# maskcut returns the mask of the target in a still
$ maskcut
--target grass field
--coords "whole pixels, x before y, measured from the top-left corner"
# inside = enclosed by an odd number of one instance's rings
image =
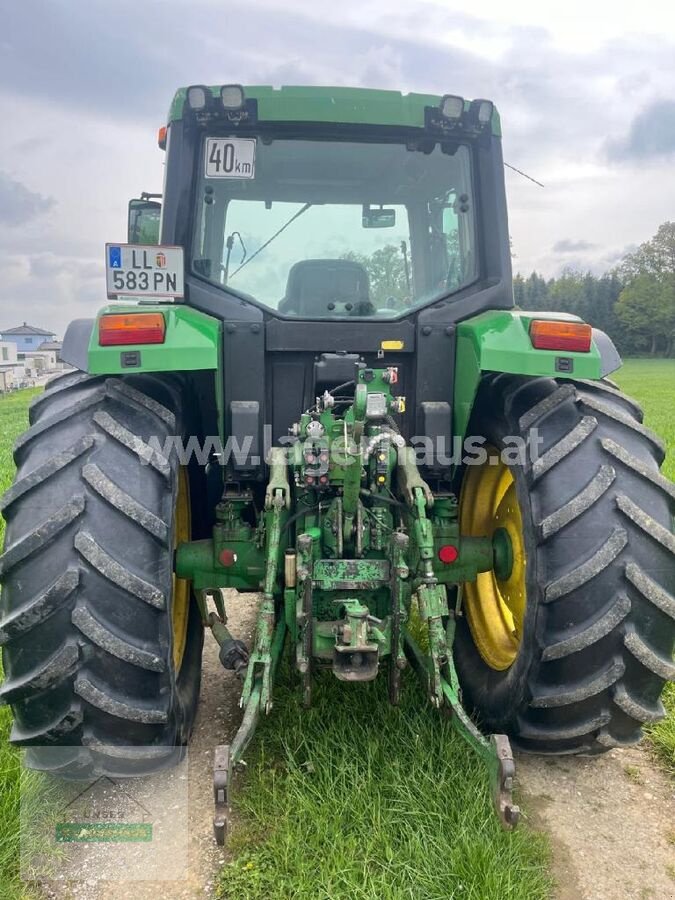
[[[425,705],[413,679],[406,679],[402,706],[395,711],[385,702],[381,684],[346,686],[329,677],[317,688],[315,708],[301,711],[296,694],[280,686],[273,719],[262,723],[247,775],[235,796],[239,820],[231,841],[232,862],[223,869],[219,887],[220,897],[241,900],[301,898],[367,900],[390,898],[466,898],[470,900],[536,900],[550,896],[547,839],[523,827],[511,835],[501,831],[492,815],[484,770],[448,725]],[[667,440],[670,452],[663,472],[675,480],[675,361],[629,360],[614,380],[644,405],[647,422]],[[10,726],[9,711],[0,707],[0,898],[10,900],[25,896],[18,876],[19,770],[17,754],[6,744]],[[11,445],[26,425],[27,405],[35,390],[0,399],[0,493],[12,482]],[[651,730],[650,740],[665,762],[675,768],[675,685],[666,696],[670,717]],[[28,775],[27,796],[36,795],[40,777]]]
[[[222,871],[220,897],[331,900],[384,900],[388,898],[470,898],[474,900],[539,900],[550,896],[547,841],[524,826],[512,833],[503,832],[492,811],[485,770],[444,718],[432,712],[412,675],[405,679],[401,706],[394,710],[387,702],[383,680],[367,685],[344,685],[327,673],[315,687],[315,705],[308,711],[301,708],[298,691],[291,692],[283,683],[276,692],[276,713],[262,724],[248,776],[235,790],[235,807],[244,824],[235,828],[230,846],[235,860]]]
[[[624,391],[638,400],[644,408],[645,422],[658,433],[667,445],[668,451],[662,470],[665,475],[675,482],[675,360],[636,360],[628,360],[613,378]],[[663,701],[668,713],[666,719],[649,729],[649,739],[656,752],[675,776],[675,683],[666,684]]]

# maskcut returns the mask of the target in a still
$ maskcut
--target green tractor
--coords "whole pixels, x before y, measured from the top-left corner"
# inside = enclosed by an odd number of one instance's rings
[[[432,707],[446,711],[489,769],[497,812],[506,827],[515,825],[512,746],[537,753],[594,754],[637,741],[642,725],[661,718],[663,681],[675,678],[674,487],[659,472],[665,449],[643,423],[640,408],[606,378],[621,362],[609,337],[573,316],[514,309],[499,117],[491,101],[345,88],[192,86],[177,92],[159,142],[166,151],[164,196],[145,195],[129,204],[129,243],[106,245],[107,306],[95,317],[70,323],[62,355],[75,369],[52,381],[30,408],[30,427],[15,445],[16,480],[1,502],[6,523],[0,629],[5,677],[0,696],[13,710],[12,742],[26,749],[26,764],[70,778],[141,775],[178,762],[189,740],[198,702],[203,641],[207,627],[220,644],[220,660],[241,677],[243,721],[233,742],[215,752],[216,838],[224,840],[232,778],[260,717],[273,709],[275,675],[285,647],[305,706],[311,703],[325,669],[346,683],[387,678],[389,701],[396,705],[405,667],[416,669]],[[250,648],[228,630],[224,588],[250,592],[259,608]]]

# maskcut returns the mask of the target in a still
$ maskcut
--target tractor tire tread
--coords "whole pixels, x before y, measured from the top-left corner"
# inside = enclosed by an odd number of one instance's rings
[[[82,477],[92,489],[122,514],[136,522],[143,528],[165,545],[168,541],[169,529],[169,524],[146,507],[126,492],[114,481],[110,478],[94,463],[87,463],[82,470]]]
[[[164,609],[166,604],[164,594],[152,584],[131,572],[123,563],[116,560],[104,550],[88,532],[80,530],[75,537],[74,546],[84,560],[107,580],[133,596],[158,609]]]
[[[538,524],[540,536],[544,540],[556,534],[560,529],[574,521],[595,503],[611,486],[616,476],[616,471],[612,466],[602,465],[584,488],[562,506],[550,514]]]
[[[131,374],[120,378],[74,372],[54,380],[30,407],[30,426],[15,444],[16,478],[0,505],[6,521],[5,549],[0,559],[0,635],[5,681],[0,686],[0,702],[12,706],[11,742],[29,748],[26,765],[77,780],[99,774],[135,776],[165,768],[181,759],[194,721],[199,688],[203,631],[196,606],[190,606],[187,647],[180,676],[174,668],[172,622],[174,514],[179,467],[178,454],[161,449],[188,431],[191,414],[180,376]]]
[[[74,684],[75,693],[89,704],[110,715],[120,719],[147,724],[165,724],[168,720],[168,711],[165,707],[138,703],[134,704],[113,696],[110,690],[98,684],[90,677],[82,671],[77,677]]]
[[[94,644],[114,656],[132,665],[151,671],[163,672],[166,667],[165,663],[158,652],[152,652],[139,647],[130,641],[119,637],[110,626],[103,623],[91,612],[85,601],[75,607],[71,616],[73,624]]]
[[[642,408],[613,385],[603,382],[487,375],[479,391],[470,428],[498,446],[501,435],[520,435],[532,447],[535,427],[542,441],[540,457],[520,467],[517,479],[521,509],[530,524],[526,552],[536,558],[536,569],[528,569],[528,591],[537,597],[524,644],[510,671],[496,673],[481,659],[463,616],[458,621],[455,658],[465,699],[486,729],[508,733],[519,750],[540,753],[594,755],[638,741],[642,725],[657,721],[665,715],[660,695],[666,682],[675,679],[675,534],[675,486],[658,471],[664,457],[663,441],[642,422]]]
[[[622,594],[610,600],[610,604],[599,618],[587,625],[572,630],[561,639],[545,647],[542,654],[542,660],[547,661],[561,658],[581,651],[597,642],[610,633],[628,616],[631,610],[631,602],[626,594]]]
[[[96,424],[107,434],[137,456],[141,464],[151,466],[168,479],[171,472],[169,461],[161,452],[123,426],[119,421],[107,412],[98,410],[93,417]]]
[[[36,597],[32,598],[5,617],[0,628],[0,645],[7,643],[10,639],[28,631],[44,622],[66,603],[78,586],[80,579],[79,569],[70,566],[66,571],[59,575],[51,585]]]

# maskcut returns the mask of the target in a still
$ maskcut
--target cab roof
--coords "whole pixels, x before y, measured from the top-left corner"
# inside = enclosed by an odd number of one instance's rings
[[[271,86],[243,86],[245,98],[257,100],[258,119],[264,121],[318,122],[391,126],[425,127],[425,108],[430,107],[438,108],[443,98],[439,95],[411,93],[405,94],[397,91],[342,87],[286,86],[275,88]],[[169,123],[182,118],[186,98],[187,86],[177,90],[170,108]],[[500,118],[495,108],[491,123],[492,134],[501,137]],[[207,87],[215,98],[220,96],[221,85]],[[471,101],[465,100],[466,109]]]

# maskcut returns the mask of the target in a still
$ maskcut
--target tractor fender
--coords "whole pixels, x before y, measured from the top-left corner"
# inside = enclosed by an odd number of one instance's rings
[[[587,352],[578,352],[535,349],[529,337],[530,322],[535,319],[582,322],[578,316],[555,312],[512,310],[490,310],[458,323],[454,397],[454,434],[464,437],[482,373],[497,372],[528,376],[595,381],[600,380],[621,366],[621,359],[612,341],[606,333],[598,329],[592,329],[591,349]]]
[[[68,326],[64,336],[60,357],[64,362],[82,371],[88,372],[88,350],[95,323],[95,318],[74,319]]]
[[[604,331],[594,328],[592,330],[592,339],[600,354],[601,362],[601,376],[605,377],[622,366],[622,360],[611,338]]]
[[[65,362],[91,374],[125,375],[146,372],[169,372],[219,369],[221,349],[221,323],[213,317],[187,306],[175,304],[154,304],[150,307],[129,304],[104,307],[94,319],[77,319],[70,323],[65,334],[61,356]],[[101,346],[99,342],[99,324],[101,316],[107,313],[124,314],[146,313],[150,311],[162,313],[165,324],[164,339],[158,343]]]

